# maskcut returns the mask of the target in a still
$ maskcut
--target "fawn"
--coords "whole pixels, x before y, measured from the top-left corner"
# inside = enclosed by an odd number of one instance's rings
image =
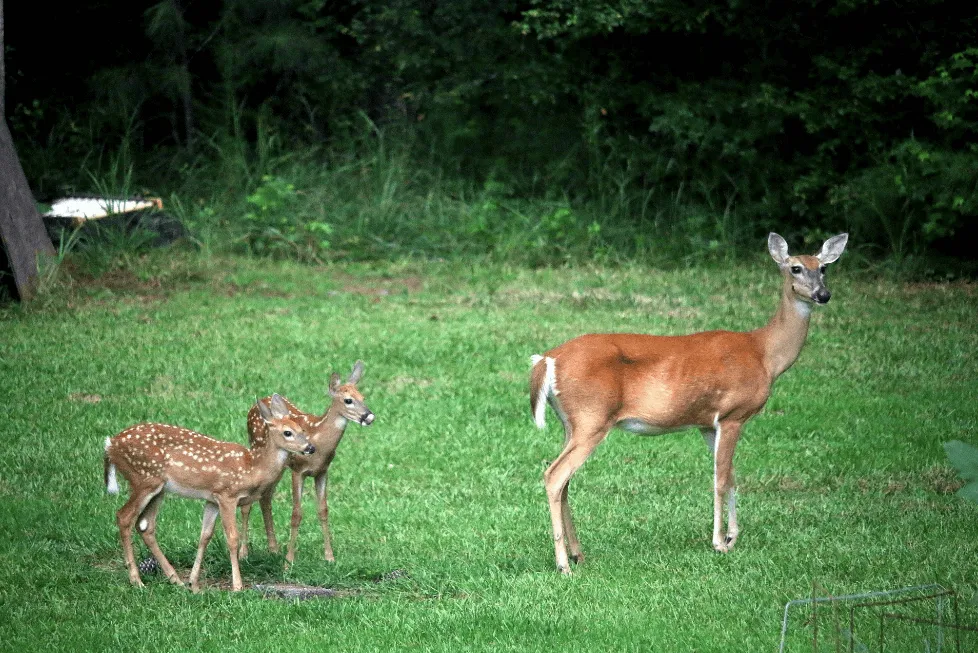
[[[301,498],[305,476],[313,476],[319,517],[324,539],[324,559],[334,561],[328,518],[328,510],[326,489],[328,469],[349,420],[368,427],[376,418],[367,406],[356,385],[363,376],[364,362],[357,360],[347,381],[342,383],[340,375],[332,373],[328,391],[332,400],[325,414],[319,416],[303,412],[285,399],[291,418],[303,427],[309,439],[316,446],[316,453],[310,456],[294,457],[287,463],[292,471],[292,489],[293,505],[289,543],[286,558],[288,563],[294,562],[298,529],[302,519]],[[274,487],[272,483],[259,499],[269,548],[273,553],[278,551],[271,511],[271,503]],[[248,420],[249,437],[254,447],[268,439],[268,423],[260,418],[258,411],[265,399],[249,411]],[[251,505],[242,505],[242,540],[240,556],[245,557],[248,552],[248,527]]]
[[[291,417],[283,398],[275,393],[267,403],[260,403],[255,407],[267,434],[266,438],[249,449],[239,444],[217,440],[183,428],[163,424],[143,423],[132,426],[105,441],[104,477],[108,494],[118,494],[117,470],[125,477],[131,488],[130,498],[116,513],[130,583],[143,586],[134,557],[131,537],[133,525],[138,520],[138,529],[143,540],[169,580],[178,585],[184,584],[158,546],[155,535],[157,514],[166,492],[205,502],[201,533],[195,561],[189,579],[192,591],[199,591],[199,578],[204,552],[213,533],[216,517],[220,514],[229,550],[232,570],[232,590],[237,591],[242,588],[238,559],[238,538],[235,520],[237,507],[254,501],[280,478],[290,454],[312,455],[317,449],[309,441],[301,425]]]

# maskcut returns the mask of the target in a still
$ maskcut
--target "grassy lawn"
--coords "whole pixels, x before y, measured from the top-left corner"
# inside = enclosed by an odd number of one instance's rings
[[[574,478],[571,496],[587,561],[568,579],[556,573],[541,471],[560,450],[563,432],[550,412],[546,432],[533,427],[526,390],[530,356],[586,331],[688,332],[714,328],[751,329],[765,322],[775,308],[781,279],[766,253],[735,268],[532,270],[447,263],[312,267],[235,259],[153,258],[63,291],[38,307],[0,309],[0,369],[5,416],[0,438],[0,650],[95,650],[376,651],[411,646],[430,651],[481,650],[776,651],[785,601],[811,596],[814,584],[838,595],[937,582],[959,593],[962,623],[978,627],[978,507],[953,496],[959,484],[940,445],[953,438],[978,443],[978,289],[973,285],[903,285],[855,273],[842,261],[831,270],[832,303],[816,312],[807,346],[795,366],[780,379],[765,410],[747,426],[736,456],[742,534],[733,553],[721,556],[712,550],[712,462],[698,432],[644,438],[615,431]],[[128,585],[113,515],[125,498],[106,496],[102,482],[103,439],[140,420],[175,423],[224,439],[246,442],[245,416],[254,398],[277,390],[308,411],[322,411],[330,371],[347,375],[357,357],[367,363],[361,390],[378,419],[370,428],[349,427],[330,472],[330,508],[337,563],[324,563],[309,482],[297,563],[289,572],[265,545],[257,509],[252,517],[252,554],[241,566],[246,583],[288,581],[342,589],[340,598],[290,602],[219,589],[231,572],[220,529],[209,547],[204,573],[212,588],[196,596],[154,575],[142,591]],[[184,575],[192,563],[200,526],[201,504],[172,498],[163,503],[158,530],[161,547]],[[281,484],[275,498],[277,533],[288,536],[288,483]],[[799,623],[795,642],[811,650],[811,634]]]

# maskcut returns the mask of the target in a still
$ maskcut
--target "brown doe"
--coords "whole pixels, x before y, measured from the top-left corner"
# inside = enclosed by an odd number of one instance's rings
[[[662,336],[631,334],[591,334],[577,337],[539,356],[533,356],[530,383],[531,408],[537,427],[544,428],[546,403],[552,407],[564,426],[565,446],[543,475],[550,509],[557,569],[570,574],[567,546],[575,563],[584,559],[574,525],[568,498],[569,480],[614,426],[645,436],[698,428],[714,458],[714,501],[713,548],[723,553],[732,549],[738,536],[733,456],[743,425],[764,407],[774,381],[797,360],[807,336],[812,306],[828,303],[831,295],[825,284],[825,266],[837,260],[846,246],[848,234],[841,234],[826,240],[818,254],[792,256],[783,237],[771,232],[768,239],[768,250],[784,275],[779,306],[768,324],[750,332],[711,331],[679,336]],[[723,506],[727,510],[727,530],[723,528]]]
[[[215,522],[219,512],[230,554],[232,573],[232,590],[242,589],[237,550],[236,508],[256,500],[267,488],[279,479],[290,454],[314,455],[316,449],[308,440],[301,425],[291,417],[282,397],[276,394],[269,401],[257,405],[255,409],[265,427],[266,438],[249,449],[239,444],[217,440],[183,428],[163,424],[143,423],[132,426],[105,441],[104,476],[108,494],[118,494],[117,470],[125,477],[131,488],[130,498],[116,513],[130,583],[142,586],[132,547],[132,530],[137,521],[140,535],[170,582],[183,585],[177,573],[159,548],[155,535],[158,511],[166,493],[205,501],[201,533],[195,561],[189,579],[192,590],[197,591],[204,552],[213,534]]]
[[[368,427],[376,418],[367,406],[356,385],[363,376],[364,363],[358,359],[353,367],[352,373],[344,383],[336,372],[331,375],[328,391],[332,402],[322,416],[302,412],[288,400],[284,400],[291,417],[304,428],[310,441],[316,448],[316,453],[310,456],[293,457],[287,462],[292,471],[292,510],[290,536],[286,558],[289,563],[294,562],[297,543],[298,528],[302,520],[301,502],[304,478],[312,475],[317,499],[317,509],[324,540],[324,556],[326,561],[335,561],[328,520],[327,487],[328,470],[349,421]],[[259,499],[269,550],[279,552],[272,518],[271,505],[275,484],[271,484]],[[250,440],[255,447],[268,438],[268,424],[259,418],[257,405],[248,414],[248,427]],[[243,505],[242,510],[242,541],[240,555],[244,558],[248,553],[248,527],[251,505]]]

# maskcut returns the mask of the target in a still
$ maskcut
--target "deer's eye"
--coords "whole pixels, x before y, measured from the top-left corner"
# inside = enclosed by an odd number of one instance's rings
[[[825,265],[823,265],[819,267],[819,270],[820,274],[824,275],[825,274],[827,269]]]
[[[353,400],[350,398],[346,398],[345,397],[344,402],[347,405],[351,405],[353,404]]]
[[[802,271],[802,267],[798,265],[795,265],[791,266],[790,271],[794,274],[800,274]]]
[[[285,430],[283,433],[283,436],[288,439],[291,439],[294,435],[293,431],[289,430]]]

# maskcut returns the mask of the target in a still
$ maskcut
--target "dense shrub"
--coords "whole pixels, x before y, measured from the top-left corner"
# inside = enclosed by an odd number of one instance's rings
[[[112,0],[65,15],[72,27],[112,19],[131,29],[54,69],[41,66],[37,43],[11,32],[8,114],[30,177],[42,198],[68,188],[85,189],[109,167],[133,167],[136,182],[150,190],[175,192],[183,206],[208,208],[212,238],[244,243],[252,252],[311,258],[408,249],[443,256],[448,248],[504,250],[537,261],[609,254],[630,256],[666,251],[680,257],[756,242],[769,228],[812,241],[827,232],[849,228],[868,254],[907,256],[943,251],[968,255],[958,244],[976,216],[978,15],[965,4],[939,0],[898,5],[862,0],[789,3],[551,0],[435,3],[425,0],[339,2],[232,0],[217,6],[164,0],[146,11]],[[319,167],[343,187],[326,215],[303,207]],[[449,239],[416,230],[416,207],[429,216],[451,215]],[[43,9],[20,2],[7,19],[67,29],[30,14]],[[207,223],[195,207],[187,220]]]

